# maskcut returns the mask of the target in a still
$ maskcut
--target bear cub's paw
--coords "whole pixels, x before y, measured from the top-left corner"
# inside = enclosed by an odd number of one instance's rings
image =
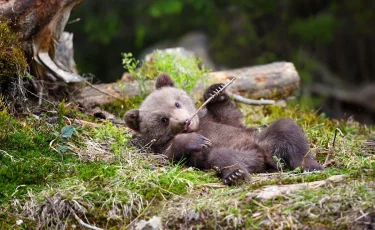
[[[188,133],[186,134],[181,134],[177,136],[176,136],[178,144],[185,147],[189,152],[196,152],[204,150],[210,147],[211,147],[212,144],[210,140],[202,135],[195,133]]]
[[[245,180],[246,179],[246,175],[244,170],[240,169],[237,169],[227,174],[223,177],[223,183],[226,185],[231,185],[238,184],[240,182]]]
[[[305,160],[304,158],[303,167],[303,171],[306,172],[319,171],[323,171],[324,169],[316,160],[312,159],[310,159],[306,158]]]
[[[226,85],[222,83],[218,83],[220,84],[214,84],[209,87],[204,94],[204,99],[205,101],[211,97],[211,96],[215,94]],[[222,102],[229,99],[229,97],[225,92],[221,92],[221,93],[210,101],[210,103],[221,102]]]

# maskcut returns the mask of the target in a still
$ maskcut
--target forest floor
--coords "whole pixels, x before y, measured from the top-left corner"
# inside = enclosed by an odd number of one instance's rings
[[[153,223],[166,229],[250,229],[254,228],[279,229],[373,229],[375,225],[375,128],[362,125],[350,119],[340,121],[327,118],[323,115],[300,107],[295,103],[288,103],[287,107],[238,105],[244,116],[243,122],[250,127],[268,124],[280,117],[291,117],[301,126],[310,142],[311,152],[326,169],[322,172],[305,173],[284,170],[278,173],[252,175],[251,181],[235,186],[224,186],[213,171],[204,172],[179,165],[170,165],[163,156],[151,153],[147,146],[139,146],[130,131],[122,125],[96,119],[84,114],[73,104],[60,103],[58,113],[51,109],[42,109],[14,117],[5,108],[0,113],[0,229],[62,229],[83,228],[74,216],[78,217],[87,224],[105,229],[122,229],[133,228],[154,216]],[[122,116],[124,111],[138,105],[134,102],[115,115]]]

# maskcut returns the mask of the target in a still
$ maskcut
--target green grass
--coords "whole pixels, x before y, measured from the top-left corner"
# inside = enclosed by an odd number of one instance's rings
[[[93,225],[108,229],[126,228],[140,220],[160,215],[165,228],[239,228],[337,228],[342,229],[354,227],[364,228],[374,215],[374,195],[375,160],[373,147],[366,147],[366,140],[375,135],[375,129],[350,121],[333,120],[290,103],[285,109],[275,106],[250,106],[239,104],[239,108],[244,114],[244,123],[253,127],[262,124],[268,124],[280,117],[289,117],[295,120],[303,129],[310,142],[312,153],[326,168],[325,172],[309,174],[285,171],[281,173],[253,175],[251,182],[231,187],[223,186],[213,171],[204,172],[185,167],[180,164],[170,165],[162,155],[153,155],[147,147],[140,149],[133,145],[132,135],[128,129],[105,122],[96,127],[75,125],[75,130],[71,138],[64,138],[55,134],[61,132],[61,127],[69,125],[69,121],[64,119],[62,124],[47,124],[44,118],[37,119],[32,116],[11,117],[6,110],[0,111],[0,129],[4,130],[0,136],[0,222],[2,229],[18,228],[23,229],[37,228],[68,227],[79,224],[69,215],[72,210],[85,221]],[[266,185],[283,185],[317,181],[339,174],[347,175],[343,182],[332,183],[313,189],[304,189],[266,201],[262,201],[251,198],[250,193],[259,193]],[[69,107],[65,115],[88,119]],[[334,145],[333,140],[336,129],[340,129],[344,136],[338,133]],[[57,151],[59,146],[66,146],[66,152]],[[14,225],[18,219],[24,222],[20,225]],[[129,107],[138,105],[136,99]]]

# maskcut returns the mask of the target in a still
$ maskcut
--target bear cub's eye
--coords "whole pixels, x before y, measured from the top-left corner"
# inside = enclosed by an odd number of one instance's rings
[[[166,123],[170,120],[167,118],[163,118],[160,120],[164,123]]]
[[[175,105],[178,109],[179,108],[182,106],[177,102],[176,101]]]

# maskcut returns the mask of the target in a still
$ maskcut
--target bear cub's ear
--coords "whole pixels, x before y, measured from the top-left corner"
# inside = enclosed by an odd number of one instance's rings
[[[135,131],[139,131],[139,110],[130,110],[125,114],[124,118],[126,125],[130,128]]]
[[[168,86],[169,87],[174,87],[174,82],[170,76],[169,74],[165,73],[160,73],[157,78],[155,83],[155,87],[156,89],[160,89],[160,88]]]

